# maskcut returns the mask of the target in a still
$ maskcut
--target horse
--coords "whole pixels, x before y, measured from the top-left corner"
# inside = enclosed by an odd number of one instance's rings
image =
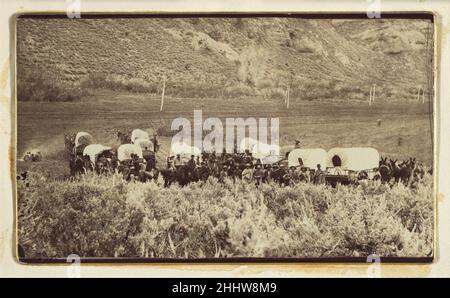
[[[394,180],[397,184],[400,180],[401,175],[400,174],[401,170],[401,166],[399,166],[397,158],[396,160],[389,159],[389,166],[392,178],[394,178]]]
[[[271,174],[271,179],[281,185],[288,183],[290,182],[286,179],[289,178],[286,176],[287,172],[286,169],[282,168],[274,168]]]
[[[416,167],[414,171],[414,177],[416,177],[422,179],[424,177],[425,173],[425,169],[424,165],[420,162],[418,163],[416,163]]]
[[[141,176],[142,182],[145,182],[153,180],[156,181],[154,182],[158,181],[159,175],[159,170],[155,168],[151,168],[151,169],[143,171]]]
[[[389,183],[392,177],[392,172],[388,161],[386,156],[385,158],[381,158],[380,162],[379,163],[379,168],[378,170],[381,182],[382,183]]]
[[[417,162],[415,158],[410,158],[408,165],[411,170],[411,172],[408,184],[411,185],[417,182],[422,179],[425,175],[425,168],[421,162]]]
[[[404,161],[399,164],[397,160],[393,161],[394,160],[390,160],[390,164],[392,175],[396,183],[400,182],[406,185],[408,185],[413,175],[416,168],[416,162],[415,158],[410,158],[409,160],[405,161]]]
[[[85,172],[85,163],[84,159],[78,156],[76,156],[72,154],[69,160],[70,175],[73,176],[81,174]]]
[[[171,168],[166,168],[162,169],[158,172],[162,175],[164,182],[164,187],[169,187],[172,183],[176,182],[177,178],[175,170]]]
[[[181,186],[184,186],[190,183],[192,179],[192,177],[193,169],[188,165],[180,165],[176,170],[176,178],[178,182]]]
[[[195,171],[197,176],[197,180],[205,182],[208,179],[210,175],[210,171],[208,167],[206,165],[202,165],[202,166],[197,167]]]
[[[412,177],[415,167],[415,160],[414,162],[411,158],[409,161],[404,161],[400,166],[400,180],[403,184],[408,185]]]

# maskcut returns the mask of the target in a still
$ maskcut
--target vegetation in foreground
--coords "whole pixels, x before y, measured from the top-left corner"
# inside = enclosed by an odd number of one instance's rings
[[[262,185],[258,188],[241,182],[221,184],[212,179],[203,184],[195,183],[183,188],[176,186],[164,188],[154,183],[126,183],[117,175],[103,177],[88,175],[69,181],[56,180],[31,172],[26,181],[18,181],[19,239],[27,258],[64,258],[71,254],[77,254],[83,257],[145,257],[156,258],[275,257],[285,258],[300,257],[319,257],[366,256],[370,254],[385,256],[423,257],[432,254],[433,220],[433,178],[427,174],[414,188],[407,188],[401,184],[391,187],[384,185],[376,185],[352,187],[341,186],[335,189],[325,186],[302,184],[291,187],[280,187],[274,184]]]

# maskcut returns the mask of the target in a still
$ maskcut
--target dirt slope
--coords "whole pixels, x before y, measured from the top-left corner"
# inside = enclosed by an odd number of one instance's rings
[[[336,95],[342,90],[350,90],[351,96],[365,98],[371,84],[377,84],[380,96],[395,99],[410,99],[417,91],[417,85],[427,86],[427,55],[430,51],[427,45],[427,36],[432,36],[432,25],[426,20],[317,20],[289,18],[240,18],[116,19],[83,19],[78,20],[64,19],[19,19],[17,27],[18,33],[18,76],[29,69],[39,69],[47,71],[69,82],[78,82],[91,73],[101,73],[129,78],[140,78],[149,82],[160,82],[165,75],[171,84],[184,83],[200,83],[231,86],[238,83],[256,89],[268,86],[279,86],[287,83],[311,89],[324,88],[332,89]]]

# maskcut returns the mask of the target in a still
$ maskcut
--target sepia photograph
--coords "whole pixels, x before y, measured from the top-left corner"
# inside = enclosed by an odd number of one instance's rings
[[[424,14],[385,14],[381,18],[360,14],[171,14],[133,15],[85,14],[81,16],[24,14],[15,19],[17,248],[19,260],[27,263],[60,262],[75,258],[90,262],[160,262],[291,261],[322,262],[379,260],[397,262],[432,262],[434,255],[435,211],[435,99],[434,16]]]

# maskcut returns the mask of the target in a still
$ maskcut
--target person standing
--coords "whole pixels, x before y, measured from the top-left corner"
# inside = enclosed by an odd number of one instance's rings
[[[227,166],[223,166],[220,170],[219,177],[218,179],[219,183],[225,183],[225,180],[228,175],[228,168]]]
[[[194,169],[196,166],[195,156],[193,155],[192,154],[188,162],[187,161],[187,165],[188,165],[190,169]]]
[[[173,156],[168,156],[166,159],[166,165],[168,169],[173,169]]]
[[[302,181],[308,183],[310,182],[310,172],[308,168],[304,166],[303,165],[300,169],[300,181]]]
[[[195,157],[196,156],[192,155],[191,156],[188,162],[187,161],[188,177],[189,181],[193,181],[196,180],[195,174],[196,170],[196,164]]]
[[[155,153],[157,153],[160,147],[160,143],[159,145],[157,135],[156,133],[154,134],[153,135],[153,145],[154,149],[153,147]]]
[[[150,150],[149,149],[148,147],[144,147],[143,153],[143,157],[146,162],[147,166],[147,170],[151,170],[151,169],[155,168],[156,164],[156,160],[154,152]]]
[[[264,173],[262,181],[264,183],[268,183],[272,182],[273,175],[272,166],[269,164],[265,167],[264,172]]]
[[[257,164],[256,167],[256,168],[253,173],[253,178],[255,181],[257,186],[261,184],[264,174],[264,172],[261,164]]]
[[[177,154],[175,159],[174,162],[174,166],[177,171],[183,164],[180,154]]]
[[[299,183],[300,181],[300,177],[297,171],[295,166],[291,166],[288,171],[289,179],[289,185],[295,185]]]
[[[248,163],[247,165],[246,163],[246,168],[243,170],[242,175],[242,180],[247,183],[251,183],[253,178],[253,174],[252,165]]]
[[[325,176],[324,170],[323,172],[321,169],[321,165],[319,164],[317,164],[317,168],[314,174],[314,184],[321,185],[326,183]]]

